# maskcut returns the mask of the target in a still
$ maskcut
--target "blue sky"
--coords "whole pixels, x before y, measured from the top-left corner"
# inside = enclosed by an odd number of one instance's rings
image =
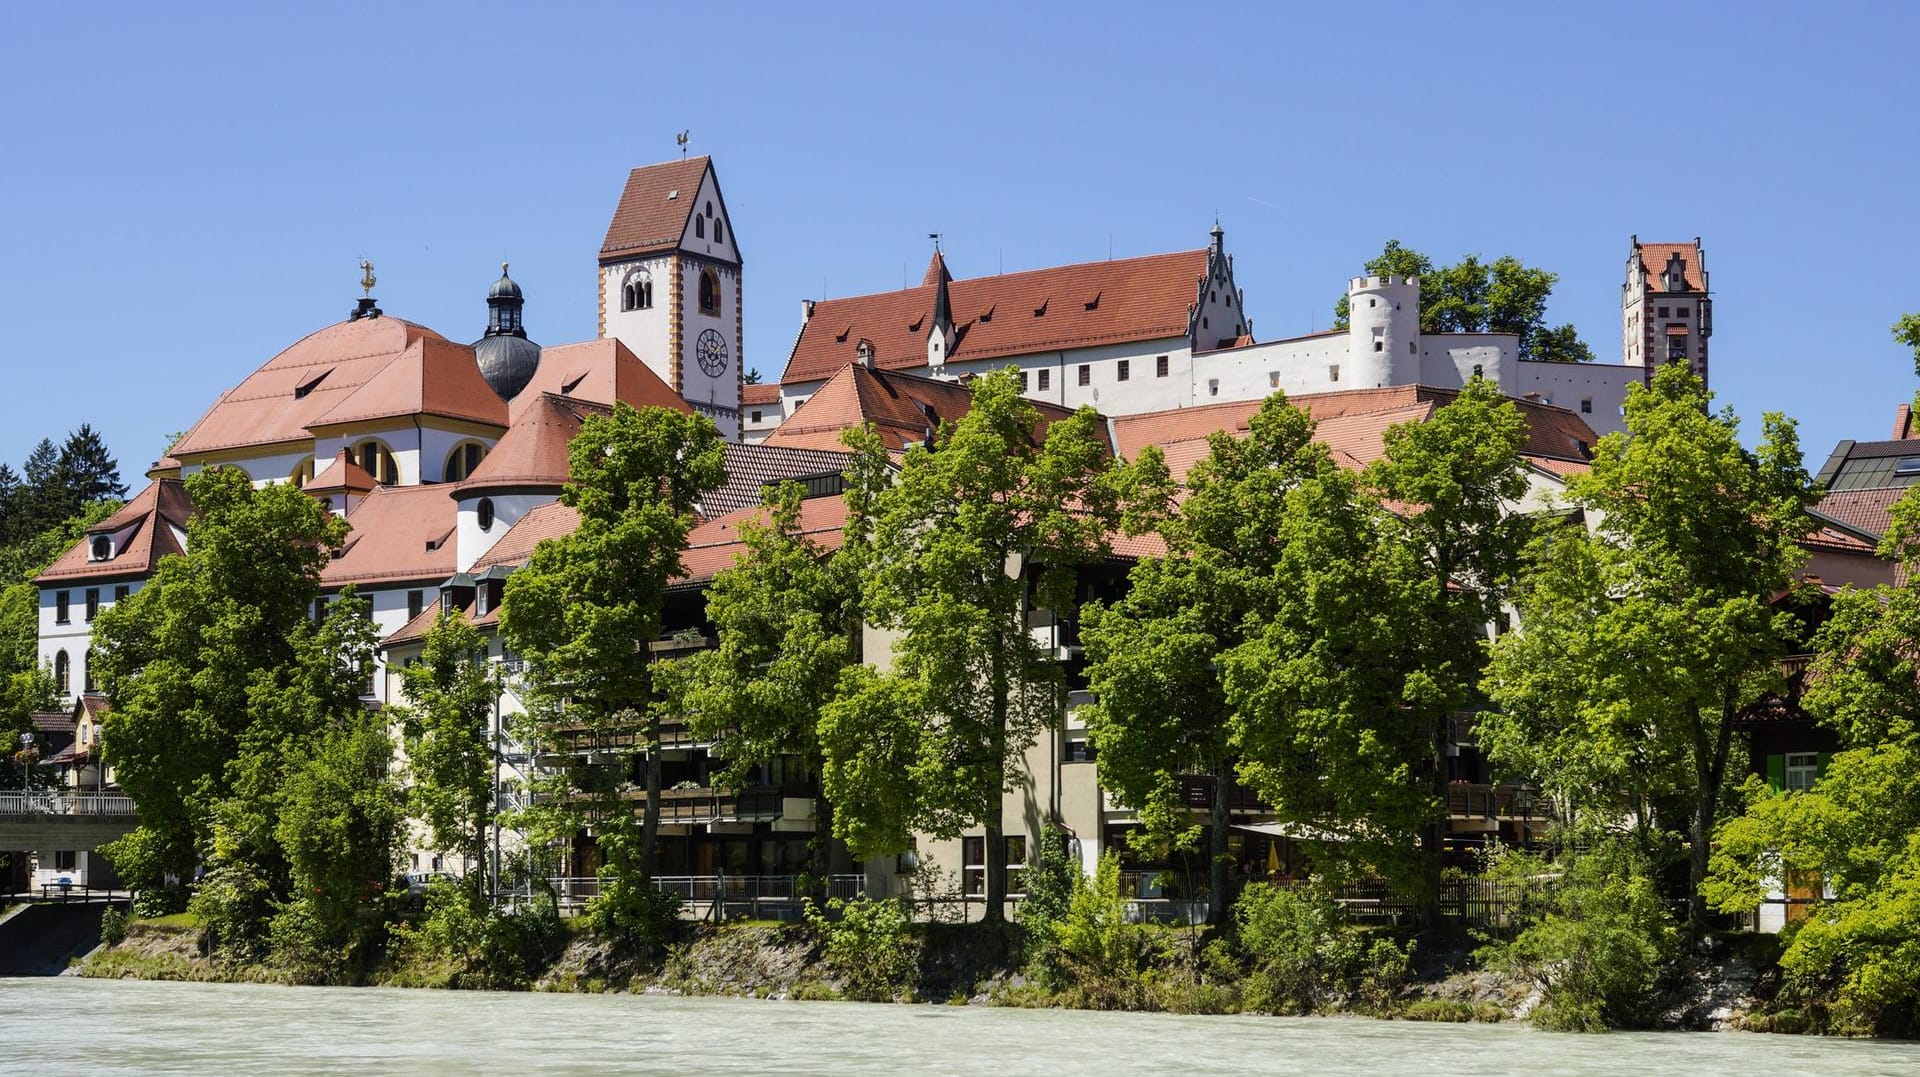
[[[1916,240],[1916,9],[1909,5],[1534,5],[880,5],[597,4],[31,5],[12,9],[0,55],[6,167],[0,169],[0,313],[7,323],[0,457],[17,465],[35,440],[92,421],[133,478],[221,392],[293,340],[347,314],[363,255],[377,263],[383,309],[468,340],[484,328],[484,293],[504,253],[528,294],[527,325],[542,344],[594,335],[594,256],[627,168],[677,156],[672,134],[690,127],[695,151],[714,155],[746,261],[746,364],[776,377],[795,334],[801,299],[884,290],[919,276],[938,230],[957,276],[1201,246],[1217,213],[1262,340],[1324,327],[1345,278],[1391,237],[1448,262],[1463,253],[1512,254],[1561,274],[1549,316],[1574,323],[1603,359],[1618,359],[1619,286],[1631,233],[1650,241],[1704,237],[1716,295],[1715,391],[1756,429],[1763,409],[1799,418],[1811,468],[1840,437],[1885,437],[1894,405],[1915,389],[1911,360],[1888,336],[1898,313],[1920,309]]]

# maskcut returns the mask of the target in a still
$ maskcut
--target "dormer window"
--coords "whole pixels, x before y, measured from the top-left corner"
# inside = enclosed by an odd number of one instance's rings
[[[650,272],[643,269],[631,271],[626,277],[622,286],[622,311],[651,309],[653,305],[652,284]]]
[[[111,536],[103,534],[95,536],[91,541],[90,560],[99,561],[111,560],[114,555],[113,545]]]
[[[710,269],[703,269],[700,276],[698,296],[700,312],[706,314],[719,314],[720,305],[718,276]]]

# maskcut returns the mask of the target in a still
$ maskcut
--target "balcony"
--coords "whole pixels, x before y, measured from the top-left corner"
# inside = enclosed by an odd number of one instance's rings
[[[1196,811],[1210,811],[1214,803],[1214,779],[1205,776],[1183,775],[1180,779],[1180,795],[1182,805]],[[1253,790],[1234,783],[1228,794],[1228,811],[1242,813],[1271,813],[1272,806],[1261,800]]]
[[[1551,801],[1531,790],[1516,786],[1455,782],[1447,787],[1448,816],[1457,819],[1505,819],[1544,820],[1551,816]]]
[[[653,882],[659,890],[676,895],[683,903],[682,916],[723,919],[738,918],[798,920],[807,895],[802,875],[745,875],[741,876],[658,876]],[[577,911],[600,893],[601,881],[595,877],[556,877],[548,880],[564,913]],[[827,882],[827,897],[849,900],[866,895],[866,879],[863,874],[829,875]]]

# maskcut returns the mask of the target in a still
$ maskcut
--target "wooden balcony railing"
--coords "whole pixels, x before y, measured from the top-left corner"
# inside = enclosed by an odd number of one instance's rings
[[[1550,815],[1551,801],[1530,790],[1515,786],[1456,782],[1449,785],[1446,793],[1449,816],[1506,819],[1544,819]]]

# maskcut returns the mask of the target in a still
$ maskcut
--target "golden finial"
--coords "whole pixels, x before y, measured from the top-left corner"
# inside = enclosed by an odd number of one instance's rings
[[[374,267],[369,260],[363,259],[360,264],[363,271],[363,277],[360,283],[366,295],[370,297],[377,280],[374,274]]]

